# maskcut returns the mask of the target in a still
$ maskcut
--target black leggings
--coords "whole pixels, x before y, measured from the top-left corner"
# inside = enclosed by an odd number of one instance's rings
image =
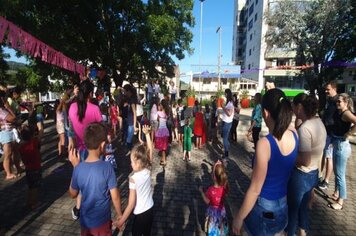
[[[232,126],[230,131],[231,137],[232,140],[235,141],[237,140],[236,131],[237,127],[239,123],[239,120],[233,119]]]
[[[259,139],[259,135],[261,130],[261,127],[253,127],[252,132],[253,141],[254,143],[254,147],[256,148],[257,143]]]
[[[151,235],[151,231],[153,220],[153,207],[148,210],[140,214],[134,216],[132,234],[134,236],[140,236],[144,235],[145,236],[149,236]]]

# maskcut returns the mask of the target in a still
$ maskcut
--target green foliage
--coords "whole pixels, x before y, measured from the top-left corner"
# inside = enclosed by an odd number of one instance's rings
[[[186,92],[185,95],[188,97],[195,97],[196,95],[196,91],[194,90],[195,89],[190,86]]]
[[[132,83],[145,78],[161,78],[174,75],[172,55],[181,60],[185,52],[192,53],[190,45],[193,37],[191,29],[194,25],[194,20],[192,12],[193,6],[193,0],[149,0],[145,1],[139,0],[94,0],[90,1],[84,0],[72,1],[68,0],[58,1],[23,1],[1,0],[0,14],[52,47],[70,57],[85,64],[92,62],[94,67],[100,67],[111,70],[116,85],[121,85],[124,79]]]
[[[20,86],[29,90],[30,92],[35,93],[41,92],[42,93],[47,92],[49,89],[49,82],[47,78],[39,75],[30,67],[26,67],[19,70],[16,76],[16,86]]]
[[[249,96],[249,91],[247,90],[242,90],[241,93],[241,99],[247,99]]]
[[[0,85],[5,85],[8,78],[8,76],[6,72],[9,68],[9,67],[5,59],[9,58],[9,55],[4,53],[2,48],[0,45]]]
[[[219,98],[224,96],[225,94],[224,90],[220,89],[216,92],[216,97]]]
[[[323,87],[326,80],[331,79],[328,75],[330,75],[333,69],[325,67],[325,63],[336,59],[345,61],[354,59],[356,55],[355,47],[355,10],[351,6],[351,1],[354,6],[355,0],[342,0],[338,1],[330,0],[298,1],[286,0],[275,2],[270,5],[270,8],[266,15],[266,20],[269,25],[269,29],[265,39],[270,47],[274,46],[288,50],[292,50],[296,52],[296,65],[303,65],[307,64],[314,65],[312,69],[302,71],[302,76],[307,80],[309,89],[312,94],[317,90],[321,100],[320,105],[322,108],[325,101],[325,95]],[[346,49],[351,49],[349,53],[345,53]],[[338,69],[333,72],[340,73]]]

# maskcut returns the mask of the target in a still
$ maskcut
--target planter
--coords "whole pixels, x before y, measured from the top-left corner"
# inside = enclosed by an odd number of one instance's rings
[[[224,102],[224,98],[218,98],[217,101],[217,108],[222,108]]]
[[[187,97],[187,103],[188,107],[194,107],[195,101],[195,97]]]
[[[241,107],[244,108],[249,108],[250,103],[249,99],[245,98],[241,100]]]

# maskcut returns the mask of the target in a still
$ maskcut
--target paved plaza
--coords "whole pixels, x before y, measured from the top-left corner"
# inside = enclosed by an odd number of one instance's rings
[[[79,221],[74,221],[71,216],[71,209],[74,205],[75,201],[69,197],[67,190],[70,182],[72,168],[69,162],[65,163],[58,162],[57,153],[57,136],[53,121],[47,121],[45,127],[45,134],[43,138],[42,156],[43,164],[43,184],[41,188],[41,204],[39,208],[33,211],[27,211],[24,207],[26,199],[27,186],[24,176],[12,181],[4,181],[4,170],[1,171],[0,194],[0,235],[79,235],[80,231]],[[168,163],[165,169],[159,166],[158,152],[154,152],[154,162],[152,168],[152,179],[154,187],[154,221],[152,235],[204,235],[204,216],[206,207],[198,191],[199,186],[206,188],[212,184],[210,172],[212,165],[222,153],[220,141],[212,144],[206,144],[203,149],[192,151],[192,161],[188,162],[182,161],[182,150],[177,144],[173,144],[168,155]],[[333,211],[326,206],[330,200],[324,195],[332,193],[334,180],[326,193],[318,191],[315,203],[311,212],[311,235],[356,235],[356,184],[354,174],[356,170],[356,145],[352,145],[352,158],[348,162],[347,172],[348,198],[342,211]],[[240,123],[238,128],[239,132],[238,142],[232,144],[231,154],[227,165],[227,169],[230,186],[230,192],[227,197],[225,204],[230,222],[233,214],[241,204],[245,193],[249,185],[251,173],[251,155],[253,151],[252,144],[246,140],[245,134],[248,127],[250,110],[243,110]],[[128,193],[128,176],[131,170],[129,158],[125,156],[127,148],[117,143],[118,182],[121,194],[123,210],[127,203]],[[130,235],[131,223],[131,217],[123,233],[113,232],[117,234]],[[265,127],[262,133],[266,133]]]

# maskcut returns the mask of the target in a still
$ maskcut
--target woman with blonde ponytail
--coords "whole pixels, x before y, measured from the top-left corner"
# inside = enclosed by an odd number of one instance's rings
[[[349,142],[348,137],[356,132],[356,116],[354,115],[354,111],[353,100],[347,93],[343,93],[338,96],[338,98],[336,102],[337,112],[334,113],[334,124],[331,131],[332,133],[333,155],[333,162],[335,178],[335,190],[331,197],[334,201],[336,202],[328,205],[331,208],[335,210],[339,210],[343,209],[344,200],[347,198],[346,183],[346,167],[348,158],[351,156],[351,147]]]

